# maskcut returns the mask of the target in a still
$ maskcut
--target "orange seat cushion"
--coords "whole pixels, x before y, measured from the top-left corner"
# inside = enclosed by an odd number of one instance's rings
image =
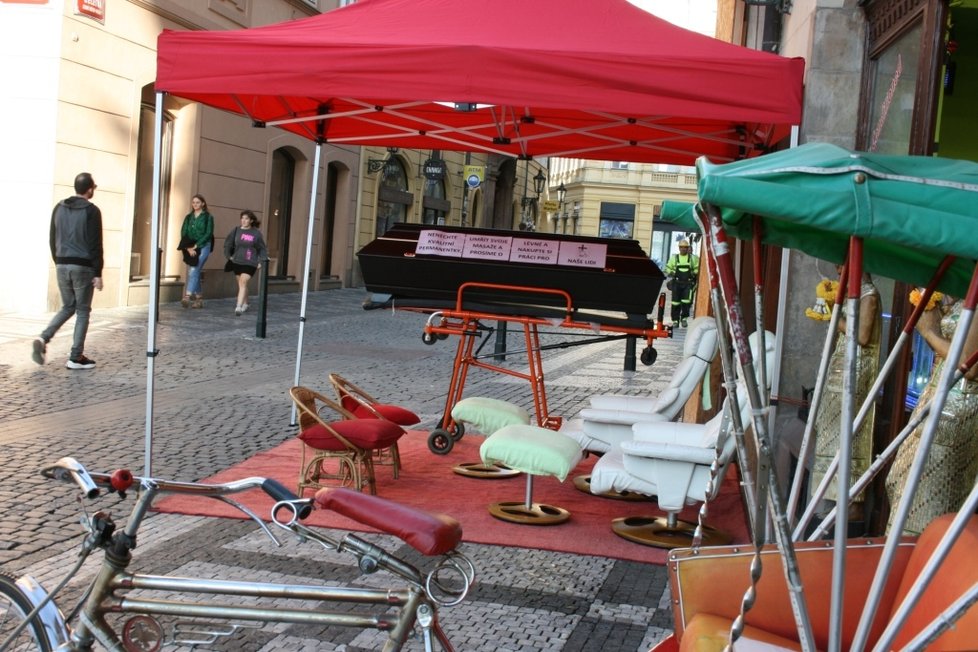
[[[393,445],[405,432],[400,426],[393,422],[376,419],[357,419],[331,422],[329,426],[342,436],[355,445],[364,449],[380,449]],[[345,450],[346,446],[321,424],[316,424],[305,429],[299,434],[299,438],[306,444],[318,450],[337,451]]]
[[[727,644],[732,623],[729,619],[705,613],[699,613],[688,623],[679,648],[681,652],[722,652]],[[800,645],[796,642],[748,625],[736,643],[735,649],[739,652],[780,652],[788,650],[800,650]]]

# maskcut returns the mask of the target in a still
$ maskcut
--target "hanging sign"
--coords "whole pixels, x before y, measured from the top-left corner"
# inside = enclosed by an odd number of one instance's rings
[[[75,5],[75,14],[85,16],[103,24],[105,19],[105,0],[76,0]]]
[[[469,189],[474,190],[478,189],[484,180],[485,166],[477,165],[464,165],[463,174],[466,183]]]
[[[430,180],[439,180],[444,178],[446,173],[446,165],[444,161],[440,159],[434,159],[432,158],[425,161],[423,165],[423,173],[426,178]]]

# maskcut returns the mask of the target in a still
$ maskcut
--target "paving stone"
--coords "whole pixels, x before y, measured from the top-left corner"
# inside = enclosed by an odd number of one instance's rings
[[[42,478],[39,469],[66,454],[99,471],[125,466],[143,475],[147,404],[146,307],[93,310],[86,353],[98,361],[97,369],[81,373],[63,368],[71,335],[71,323],[49,344],[49,363],[40,368],[30,360],[30,342],[51,315],[0,314],[0,448],[0,564],[4,573],[29,573],[51,588],[75,562],[82,534],[74,488]],[[266,338],[256,338],[254,319],[234,317],[232,299],[208,301],[203,310],[185,311],[177,304],[162,304],[156,335],[153,382],[152,476],[196,481],[296,436],[287,390],[294,383],[300,295],[270,295]],[[646,650],[669,634],[672,616],[664,568],[605,558],[466,543],[465,552],[477,565],[479,580],[465,601],[440,612],[441,622],[457,649],[469,651]],[[403,310],[362,311],[362,290],[335,290],[310,294],[306,308],[300,383],[324,386],[326,374],[334,370],[391,402],[409,405],[422,417],[422,429],[439,425],[458,341],[421,342],[425,315]],[[362,577],[353,558],[286,538],[278,549],[251,522],[151,513],[142,527],[132,567],[147,573],[184,573],[217,578],[382,587],[392,582],[382,573]],[[569,346],[568,333],[543,332],[543,364],[550,413],[570,418],[596,393],[655,394],[681,357],[682,339],[656,341],[658,359],[654,366],[624,372],[624,341]],[[334,627],[276,624],[243,628],[206,649],[223,650],[356,651],[381,649],[385,633]],[[533,409],[532,397],[526,380],[473,368],[466,382],[465,395],[489,395]],[[65,605],[78,598],[99,567],[94,554],[58,599]],[[509,329],[504,368],[525,371],[522,334]],[[362,535],[413,562],[420,561],[416,552],[385,535]],[[85,508],[110,510],[120,519],[128,512],[116,497],[102,497]],[[424,649],[416,635],[406,649]]]

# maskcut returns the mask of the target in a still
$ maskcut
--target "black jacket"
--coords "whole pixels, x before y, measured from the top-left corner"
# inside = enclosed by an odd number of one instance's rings
[[[57,264],[74,264],[93,268],[96,277],[102,277],[103,262],[102,222],[100,210],[86,198],[79,196],[72,196],[58,203],[52,213],[50,229],[50,247],[53,260]]]

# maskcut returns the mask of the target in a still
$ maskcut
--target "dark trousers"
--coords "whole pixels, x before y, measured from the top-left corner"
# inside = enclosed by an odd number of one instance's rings
[[[686,285],[675,283],[672,291],[671,314],[672,322],[677,323],[684,319],[688,318],[690,314],[693,288],[692,285]]]

